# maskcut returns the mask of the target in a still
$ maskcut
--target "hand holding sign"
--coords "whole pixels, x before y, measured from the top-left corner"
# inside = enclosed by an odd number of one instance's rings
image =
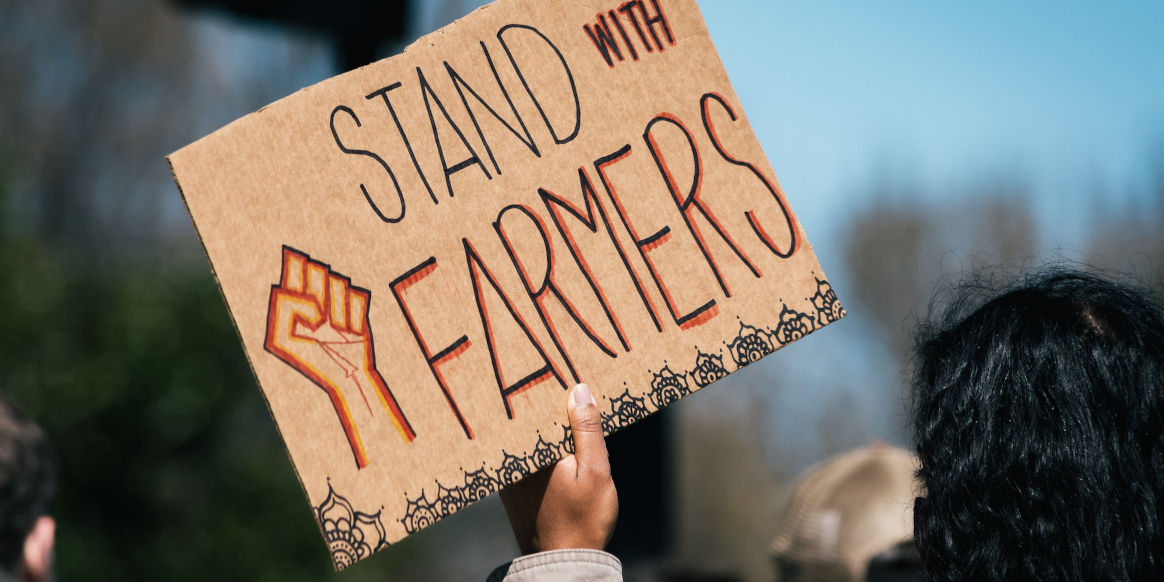
[[[554,465],[502,491],[501,496],[509,520],[523,554],[560,549],[603,549],[613,533],[618,511],[618,501],[603,435],[601,416],[589,388],[583,383],[571,390],[568,410],[575,453],[565,457]]]
[[[371,331],[367,315],[371,294],[366,290],[352,286],[347,278],[330,270],[329,266],[316,261],[289,247],[284,247],[281,283],[272,287],[268,315],[266,349],[309,378],[326,392],[331,400],[350,445],[358,467],[364,468],[369,462],[358,428],[374,422],[376,407],[382,407],[404,439],[411,442],[415,434],[376,367]]]

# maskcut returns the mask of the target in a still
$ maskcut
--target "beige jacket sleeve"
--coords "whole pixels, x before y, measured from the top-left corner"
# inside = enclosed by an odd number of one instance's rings
[[[541,552],[518,558],[495,569],[487,578],[487,582],[541,582],[545,581],[578,582],[619,582],[623,580],[621,562],[611,554],[596,550],[570,549]]]

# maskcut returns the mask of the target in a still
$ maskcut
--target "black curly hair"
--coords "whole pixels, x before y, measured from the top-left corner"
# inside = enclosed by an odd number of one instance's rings
[[[1117,581],[1164,580],[1164,370],[1164,311],[1149,292],[1132,283],[1117,283],[1100,276],[1057,268],[1039,273],[985,302],[983,285],[963,285],[939,316],[919,329],[913,385],[913,428],[926,495],[915,508],[915,534],[930,578],[935,581],[976,580]]]

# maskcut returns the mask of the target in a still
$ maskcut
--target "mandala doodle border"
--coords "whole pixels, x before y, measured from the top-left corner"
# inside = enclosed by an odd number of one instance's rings
[[[646,417],[653,411],[648,409],[646,398],[642,396],[638,397],[631,395],[629,387],[616,397],[608,399],[610,408],[609,412],[602,414],[602,425],[604,434],[608,435],[620,429],[628,426]]]
[[[431,499],[424,489],[414,498],[408,498],[404,516],[397,520],[408,534],[413,534],[506,486],[525,478],[539,468],[555,462],[573,450],[571,434],[568,427],[561,427],[563,432],[557,441],[548,441],[539,431],[538,439],[528,454],[521,456],[503,450],[501,461],[493,468],[483,465],[470,471],[463,471],[462,484],[450,486],[435,480],[435,494]]]
[[[817,329],[817,318],[808,313],[790,309],[787,305],[783,305],[776,328],[770,329],[770,335],[779,345],[783,346],[800,339]]]
[[[720,353],[712,354],[704,353],[696,347],[697,354],[694,368],[688,372],[688,376],[694,381],[698,388],[702,388],[730,374],[723,365],[723,357]]]
[[[777,342],[772,331],[746,324],[741,321],[739,330],[736,337],[729,343],[725,343],[729,353],[738,370],[750,364],[755,362],[772,353],[782,345]]]
[[[677,374],[671,370],[668,365],[664,365],[660,372],[654,373],[651,382],[651,390],[648,394],[648,400],[658,409],[662,408],[679,400],[691,393],[688,383],[689,372]]]
[[[828,281],[820,278],[816,278],[817,286],[817,292],[809,300],[816,310],[818,319],[818,329],[836,321],[846,316],[847,312],[840,303],[833,289]]]
[[[328,478],[328,495],[320,505],[313,508],[337,570],[342,570],[378,551],[388,546],[387,533],[381,520],[382,508],[373,514],[355,510],[348,500],[337,493]],[[376,534],[379,538],[375,545],[369,543],[370,534]],[[334,515],[338,509],[341,515]]]
[[[573,452],[573,442],[569,426],[556,425],[563,433],[549,441],[539,430],[537,441],[521,456],[502,449],[500,462],[491,467],[484,464],[467,471],[463,469],[462,484],[450,486],[437,480],[433,482],[434,497],[430,499],[424,488],[413,498],[406,497],[406,509],[399,522],[408,534],[412,534],[513,483]],[[608,434],[630,425],[658,410],[728,375],[722,350],[706,351],[695,345],[696,356],[692,368],[676,373],[666,361],[657,372],[651,372],[651,389],[640,396],[633,396],[629,387],[613,398],[606,398],[607,411],[602,413],[603,432]],[[806,299],[813,311],[797,311],[781,301],[780,321],[775,328],[756,327],[742,322],[736,337],[723,343],[737,370],[773,352],[777,349],[845,316],[845,311],[827,280],[815,276],[817,286],[816,293]]]

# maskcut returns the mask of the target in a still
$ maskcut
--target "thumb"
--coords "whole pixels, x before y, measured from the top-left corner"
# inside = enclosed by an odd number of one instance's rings
[[[568,413],[574,442],[574,453],[580,471],[585,470],[609,474],[609,459],[603,435],[601,417],[594,399],[587,385],[579,383],[571,393]]]

